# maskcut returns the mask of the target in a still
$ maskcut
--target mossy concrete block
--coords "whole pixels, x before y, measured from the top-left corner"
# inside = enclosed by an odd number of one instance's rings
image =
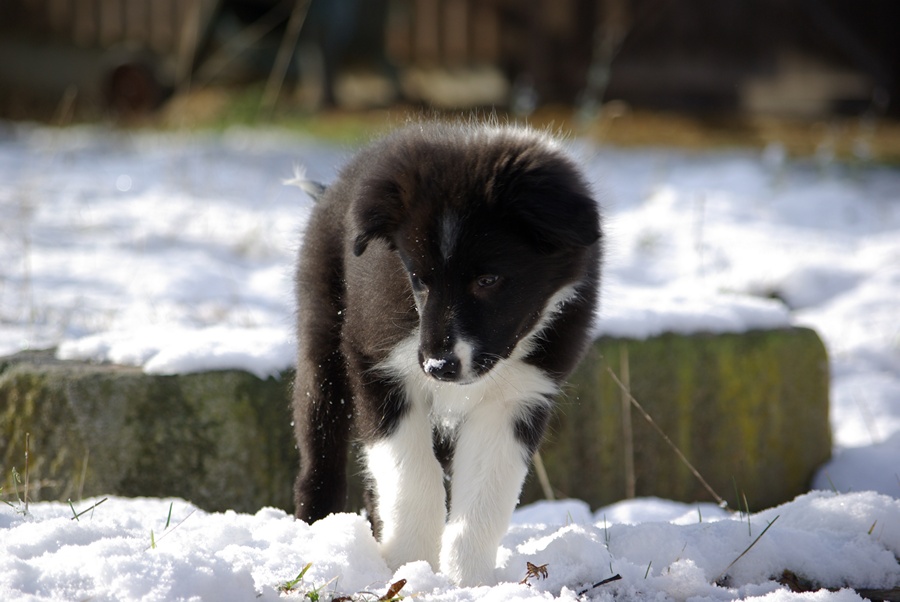
[[[237,370],[174,376],[147,375],[135,368],[57,361],[50,352],[21,354],[0,360],[0,477],[6,497],[12,490],[11,467],[24,471],[25,433],[30,433],[30,499],[66,500],[97,495],[180,496],[210,510],[254,511],[268,505],[292,510],[292,488],[297,462],[289,409],[291,371],[265,381]],[[788,500],[807,489],[814,470],[828,459],[831,447],[828,414],[828,370],[825,349],[815,333],[803,328],[721,335],[666,335],[643,341],[599,338],[564,390],[541,452],[555,494],[580,498],[597,507],[625,498],[625,446],[621,392],[606,368],[620,374],[623,351],[628,355],[631,393],[718,493],[737,509],[745,494],[751,509],[768,507]],[[636,411],[632,411],[635,493],[686,501],[706,501],[712,498],[661,437]],[[351,509],[361,507],[362,472],[351,467]],[[543,497],[533,474],[523,492],[522,503]]]
[[[803,327],[732,334],[665,335],[640,341],[611,338],[599,338],[571,379],[566,395],[560,401],[541,452],[552,486],[558,495],[576,497],[598,507],[626,497],[626,443],[624,438],[622,391],[608,371],[622,375],[622,360],[627,356],[631,394],[710,485],[733,508],[744,507],[744,495],[752,510],[780,504],[808,490],[814,471],[830,457],[831,442],[828,412],[829,373],[826,350],[816,333]],[[715,500],[661,436],[633,406],[631,410],[635,493],[639,496],[655,496],[688,502]],[[540,497],[540,489],[532,477],[523,495],[524,500]]]
[[[254,511],[266,505],[290,508],[296,456],[287,401],[289,378],[261,380],[242,371],[222,371],[176,376],[147,375],[135,368],[57,361],[50,352],[25,353],[0,360],[0,465],[6,494],[14,489],[10,481],[12,466],[24,473],[25,435],[30,432],[29,469],[29,499],[65,499],[107,494],[131,496],[180,496],[210,510]]]

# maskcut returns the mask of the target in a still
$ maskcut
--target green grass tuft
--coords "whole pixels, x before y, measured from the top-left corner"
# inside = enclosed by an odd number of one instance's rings
[[[284,593],[292,591],[300,584],[308,570],[312,567],[312,563],[307,563],[301,570],[295,578],[287,581],[281,584],[278,588],[280,592]]]

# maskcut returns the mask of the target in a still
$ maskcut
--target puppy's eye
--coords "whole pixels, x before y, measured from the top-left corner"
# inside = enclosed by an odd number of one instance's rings
[[[479,289],[486,289],[491,287],[495,285],[500,281],[500,277],[496,275],[483,275],[476,278],[475,283]]]

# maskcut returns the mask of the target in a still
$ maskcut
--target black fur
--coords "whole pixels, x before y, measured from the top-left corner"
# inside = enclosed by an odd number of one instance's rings
[[[532,333],[552,296],[572,285],[578,294],[568,299],[549,325],[533,342],[525,360],[559,383],[573,370],[587,345],[597,297],[601,248],[600,216],[587,184],[567,155],[542,136],[510,128],[461,125],[415,124],[396,132],[359,153],[342,171],[337,181],[321,194],[306,231],[297,266],[298,326],[299,349],[293,408],[301,461],[296,487],[296,515],[308,522],[345,509],[347,452],[353,436],[369,442],[391,435],[409,408],[402,385],[379,369],[394,348],[419,328],[419,371],[427,358],[440,359],[429,376],[465,386],[453,345],[461,336],[477,342],[471,365],[476,378],[488,373]],[[537,448],[550,414],[546,406],[535,406],[514,422],[515,435],[529,454]],[[436,451],[446,469],[451,465],[453,438],[443,435],[436,438]],[[449,253],[440,244],[449,237],[441,228],[451,229],[457,243]]]

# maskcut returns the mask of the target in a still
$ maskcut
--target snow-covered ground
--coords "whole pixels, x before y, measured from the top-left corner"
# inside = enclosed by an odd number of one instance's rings
[[[309,526],[269,508],[254,515],[206,513],[181,500],[107,500],[75,521],[67,503],[20,504],[0,505],[0,600],[269,599],[313,593],[374,601],[400,578],[408,580],[400,595],[439,600],[579,598],[633,600],[858,600],[851,590],[796,595],[775,581],[785,570],[816,586],[870,588],[900,587],[900,231],[900,169],[785,159],[777,147],[763,153],[604,149],[576,141],[572,149],[582,158],[605,206],[608,251],[599,332],[643,337],[665,331],[734,331],[793,323],[811,326],[821,334],[830,352],[835,457],[816,477],[818,491],[750,517],[728,514],[713,506],[644,498],[593,511],[578,501],[545,502],[518,510],[497,557],[499,586],[463,590],[421,564],[387,570],[361,517],[341,514]],[[115,361],[162,373],[237,367],[265,376],[292,363],[291,265],[310,203],[299,190],[281,185],[298,163],[314,178],[329,182],[351,151],[270,133],[237,129],[220,135],[129,134],[89,129],[56,130],[0,124],[0,354],[58,345],[61,357]],[[546,566],[547,578],[526,577],[527,562]],[[312,565],[290,593],[278,587],[296,576],[308,562]],[[83,500],[74,505],[79,512],[101,500]],[[616,573],[623,579],[587,589]]]

